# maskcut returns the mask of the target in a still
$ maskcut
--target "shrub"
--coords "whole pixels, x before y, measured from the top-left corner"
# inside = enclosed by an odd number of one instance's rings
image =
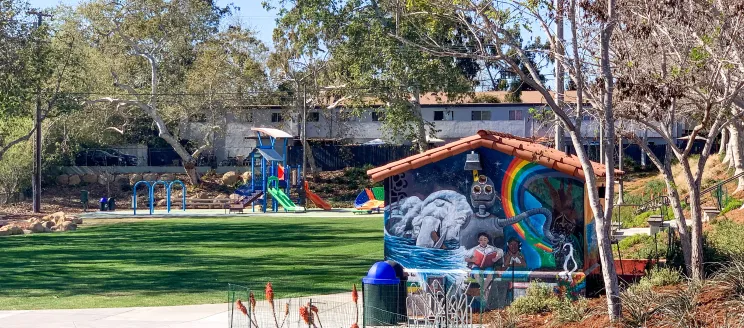
[[[686,289],[677,290],[669,294],[664,294],[663,303],[657,308],[661,314],[660,318],[664,326],[675,327],[701,327],[701,323],[696,320],[695,316],[697,301],[700,291],[700,285],[696,283],[690,283]]]
[[[727,263],[724,263],[719,271],[714,274],[712,278],[713,286],[722,290],[722,294],[727,295],[733,299],[744,300],[744,258],[739,257]]]
[[[648,271],[646,276],[641,279],[642,281],[645,280],[652,286],[666,286],[679,284],[682,280],[682,274],[677,270],[672,268],[662,267],[657,266],[652,269]]]
[[[641,281],[639,283],[630,285],[625,291],[621,292],[620,296],[624,311],[625,311],[622,321],[626,326],[637,327],[646,326],[646,324],[651,317],[659,308],[655,306],[658,301],[658,296],[652,291],[649,283]]]
[[[588,301],[583,297],[573,302],[566,298],[565,298],[556,303],[553,309],[554,320],[559,324],[562,324],[570,322],[579,322],[591,315]]]
[[[508,310],[512,314],[517,315],[542,313],[551,311],[560,301],[549,285],[539,282],[530,285],[525,296],[518,298],[512,302]]]
[[[740,208],[744,203],[740,200],[733,198],[728,198],[728,199],[721,211],[720,214],[724,214],[730,211]]]

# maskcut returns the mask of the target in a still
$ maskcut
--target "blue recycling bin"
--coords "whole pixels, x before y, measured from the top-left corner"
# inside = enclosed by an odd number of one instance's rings
[[[375,263],[369,270],[367,276],[362,279],[364,306],[364,326],[395,326],[400,320],[398,311],[399,309],[399,289],[400,279],[397,277],[395,268],[386,262],[381,261]]]
[[[108,206],[108,199],[105,197],[104,197],[100,199],[100,205],[99,210],[102,211],[106,211]]]

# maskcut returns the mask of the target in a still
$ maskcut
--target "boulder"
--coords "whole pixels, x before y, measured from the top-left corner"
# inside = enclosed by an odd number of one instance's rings
[[[160,176],[160,180],[167,181],[171,181],[175,180],[175,176],[174,175],[170,173],[165,173],[167,174],[163,174]]]
[[[53,221],[46,221],[41,223],[42,225],[45,229],[45,231],[50,231],[50,230],[54,225],[55,227],[55,222]]]
[[[166,199],[162,199],[157,201],[156,206],[163,207],[167,205],[167,201]]]
[[[63,219],[64,220],[66,216],[65,213],[60,211],[61,212],[56,212],[45,216],[40,220],[43,221],[53,221],[59,218]]]
[[[67,217],[65,220],[73,223],[77,225],[82,224],[83,220],[84,219],[76,217],[72,216],[74,217]]]
[[[10,235],[10,231],[8,230],[6,230],[0,229],[0,236],[8,236]]]
[[[113,174],[109,173],[102,173],[97,176],[97,180],[101,185],[105,186],[109,183],[113,183],[115,178],[115,177]]]
[[[98,176],[95,174],[84,174],[82,177],[82,181],[86,183],[96,183],[98,180]]]
[[[33,232],[34,233],[38,233],[45,232],[45,226],[41,223],[37,222],[32,225],[31,226],[29,230]]]
[[[230,200],[234,201],[239,200],[241,196],[237,194],[231,194],[229,197]]]
[[[50,230],[55,231],[72,231],[76,230],[77,226],[77,225],[71,222],[67,221],[66,221],[55,226]]]
[[[24,229],[21,228],[17,226],[10,226],[6,229],[8,230],[10,235],[20,235],[24,234]]]
[[[159,176],[155,173],[147,173],[143,175],[143,180],[150,181],[154,181],[158,180]]]
[[[58,176],[56,180],[58,185],[68,185],[69,181],[69,175],[65,174]]]
[[[250,182],[251,178],[251,173],[249,172],[245,172],[241,175],[242,180],[246,183]]]
[[[143,180],[143,178],[142,174],[134,173],[136,174],[131,174],[129,177],[129,182],[132,186],[138,182],[139,181]]]
[[[114,180],[115,184],[121,186],[130,185],[130,178],[125,175],[117,175]]]
[[[37,218],[33,217],[32,218],[27,220],[27,222],[32,223],[30,224],[34,224],[40,222],[41,222],[41,220]]]
[[[34,232],[32,231],[27,229],[23,229],[21,234],[27,234],[25,235],[31,234]]]
[[[239,177],[234,171],[230,171],[225,173],[222,177],[222,181],[223,185],[228,186],[232,186],[238,181]]]
[[[68,185],[72,186],[76,186],[80,184],[81,180],[80,176],[78,175],[70,175],[68,179]]]

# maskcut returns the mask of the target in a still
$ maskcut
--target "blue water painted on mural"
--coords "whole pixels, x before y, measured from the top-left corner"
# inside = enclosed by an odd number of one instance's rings
[[[416,246],[416,240],[408,238],[393,236],[385,232],[385,253],[389,259],[396,261],[407,268],[449,270],[467,269],[467,264],[464,260],[466,251],[456,241],[452,243],[448,242],[444,245],[448,248],[453,247],[453,249],[439,249]]]

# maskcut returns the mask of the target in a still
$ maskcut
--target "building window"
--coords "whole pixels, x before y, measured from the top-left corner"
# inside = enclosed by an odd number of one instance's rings
[[[509,120],[523,120],[523,111],[521,110],[509,110]]]
[[[474,121],[486,121],[491,120],[491,112],[489,111],[477,111],[475,110],[471,112],[471,119]]]
[[[283,117],[281,113],[272,113],[271,116],[271,122],[274,123],[282,122],[284,121]]]
[[[434,111],[434,121],[452,121],[453,119],[453,112],[451,111]]]
[[[372,121],[376,121],[374,122],[380,121],[384,121],[385,115],[385,114],[381,112],[375,112],[377,111],[373,112],[372,113],[371,118],[372,116]]]
[[[307,113],[307,121],[310,122],[319,122],[320,114],[319,112],[309,112],[311,113]]]

